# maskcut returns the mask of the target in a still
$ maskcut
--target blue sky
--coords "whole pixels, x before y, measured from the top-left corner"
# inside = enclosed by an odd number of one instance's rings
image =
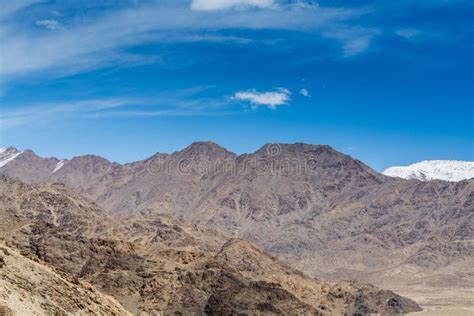
[[[474,160],[474,30],[472,1],[451,0],[345,1],[214,0],[108,1],[78,1],[0,0],[0,144],[32,149],[41,155],[68,158],[79,154],[94,153],[119,162],[127,162],[146,158],[156,152],[170,152],[181,149],[195,140],[212,140],[237,153],[253,152],[266,142],[303,142],[329,145],[363,161],[378,170],[394,165],[403,165],[426,159]]]

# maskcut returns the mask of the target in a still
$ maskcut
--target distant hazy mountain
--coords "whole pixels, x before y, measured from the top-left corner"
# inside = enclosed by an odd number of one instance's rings
[[[46,182],[60,182],[115,214],[167,215],[219,229],[233,236],[251,241],[295,267],[312,275],[337,281],[348,278],[356,278],[390,288],[425,293],[429,298],[433,290],[456,288],[455,294],[446,295],[460,300],[467,299],[474,305],[470,292],[466,290],[467,278],[474,273],[473,259],[474,253],[473,239],[474,179],[456,182],[408,180],[386,176],[375,171],[363,163],[324,145],[294,144],[269,144],[250,154],[237,155],[211,142],[196,142],[184,149],[170,154],[156,154],[142,161],[121,165],[93,155],[81,156],[62,162],[55,158],[42,158],[29,151],[25,151],[0,169],[0,173],[29,183]]]
[[[408,166],[397,166],[386,169],[383,174],[393,177],[398,177],[406,179],[416,179],[424,181],[432,180],[459,181],[474,178],[474,162],[468,161],[444,160],[427,160],[421,162],[415,163]]]

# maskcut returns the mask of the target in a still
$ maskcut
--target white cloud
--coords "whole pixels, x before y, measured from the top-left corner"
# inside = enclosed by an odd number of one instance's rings
[[[259,92],[254,89],[245,91],[239,91],[234,94],[233,99],[238,100],[246,101],[250,102],[253,108],[257,108],[259,106],[265,106],[271,109],[276,109],[276,107],[282,105],[287,104],[290,99],[291,93],[288,89],[283,88],[279,88],[275,91]]]
[[[48,19],[44,20],[40,20],[36,21],[36,25],[44,27],[50,30],[55,30],[60,28],[61,26],[61,24],[57,21],[53,19]]]
[[[307,89],[306,88],[302,88],[299,92],[302,96],[306,97],[310,97],[310,95]]]
[[[234,8],[257,7],[262,8],[266,8],[270,7],[274,5],[274,0],[193,0],[190,7],[194,10],[212,11],[215,10],[224,10]]]

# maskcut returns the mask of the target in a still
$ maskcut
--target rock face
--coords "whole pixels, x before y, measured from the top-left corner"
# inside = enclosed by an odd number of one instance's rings
[[[61,315],[72,314],[93,315],[131,315],[119,303],[112,298],[99,292],[91,285],[55,271],[49,267],[21,255],[15,250],[0,243],[0,315]]]
[[[26,159],[25,152],[0,169],[1,173],[29,182],[59,182],[92,200],[113,214],[141,214],[145,219],[153,214],[168,215],[224,231],[235,237],[249,240],[295,267],[313,276],[339,281],[348,278],[355,278],[388,288],[393,288],[412,293],[422,293],[419,297],[429,303],[433,289],[449,289],[447,300],[462,298],[472,305],[472,283],[474,247],[473,242],[474,179],[456,182],[407,180],[389,177],[378,173],[362,163],[327,146],[302,144],[267,144],[253,154],[236,155],[211,142],[199,142],[173,154],[157,154],[143,161],[121,165],[93,156],[78,157],[65,162],[59,170],[53,171],[59,160],[49,165],[51,159],[38,163],[36,158]]]
[[[229,238],[214,230],[183,222],[166,216],[150,215],[144,217],[140,215],[117,219],[108,215],[100,208],[59,185],[26,185],[18,181],[2,178],[0,184],[0,238],[11,247],[18,249],[24,254],[56,269],[76,282],[88,282],[105,294],[112,296],[133,314],[173,313],[190,314],[206,313],[211,315],[232,314],[286,314],[339,315],[375,312],[387,314],[420,310],[416,303],[391,292],[380,290],[372,286],[355,282],[344,282],[334,285],[312,278],[284,264],[247,241]],[[28,287],[23,294],[29,296]],[[51,289],[55,289],[55,284],[49,284]]]
[[[428,160],[408,165],[410,166],[396,167],[390,167],[382,173],[388,176],[397,177],[408,179],[417,179],[423,181],[436,180],[434,179],[449,181],[459,181],[474,178],[474,162],[465,161],[443,160]]]

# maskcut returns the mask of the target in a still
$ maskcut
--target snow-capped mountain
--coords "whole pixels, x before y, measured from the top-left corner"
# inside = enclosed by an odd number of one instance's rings
[[[22,152],[13,147],[0,147],[0,167],[2,167],[6,165],[8,163],[12,161],[22,153]]]
[[[399,166],[391,167],[382,172],[383,174],[388,176],[397,177],[408,179],[416,179],[424,181],[432,180],[436,179],[448,181],[460,181],[466,179],[474,178],[474,162],[468,161],[444,160],[426,160],[406,166]]]

